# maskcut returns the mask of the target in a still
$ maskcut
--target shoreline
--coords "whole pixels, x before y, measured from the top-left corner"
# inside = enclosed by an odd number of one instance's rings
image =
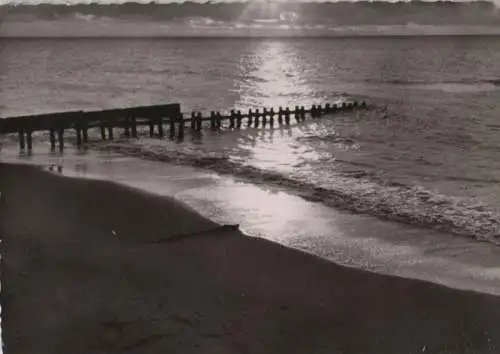
[[[457,289],[468,290],[500,296],[498,265],[500,249],[488,244],[418,228],[411,228],[394,223],[329,208],[318,203],[308,202],[297,196],[256,185],[250,184],[202,169],[137,159],[119,154],[102,155],[98,152],[82,155],[75,151],[64,157],[38,156],[27,161],[13,159],[7,160],[14,164],[37,166],[41,170],[57,172],[61,175],[74,178],[104,180],[180,201],[206,218],[221,224],[239,223],[243,232],[254,237],[263,238],[291,248],[309,253],[343,266],[406,278],[423,280]]]
[[[188,353],[302,352],[327,353],[405,353],[426,351],[432,353],[496,353],[500,347],[500,297],[453,289],[422,281],[377,274],[341,266],[315,256],[265,240],[246,236],[237,230],[212,231],[217,225],[171,198],[158,196],[110,182],[57,176],[32,166],[0,164],[2,259],[2,320],[4,345],[8,353],[104,353],[119,350],[141,353],[165,351]],[[162,238],[208,231],[206,234],[158,244],[154,242]]]

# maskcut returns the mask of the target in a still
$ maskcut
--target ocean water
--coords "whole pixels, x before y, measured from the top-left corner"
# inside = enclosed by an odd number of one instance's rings
[[[485,241],[493,250],[500,241],[500,108],[500,37],[450,37],[306,38],[261,38],[107,39],[89,38],[67,39],[5,39],[0,57],[0,117],[78,109],[95,109],[178,102],[184,112],[239,109],[317,104],[352,99],[366,100],[372,109],[331,115],[281,128],[246,128],[236,131],[204,132],[202,137],[187,135],[183,142],[143,137],[138,140],[117,139],[114,143],[95,141],[93,148],[136,158],[126,160],[128,165],[140,167],[143,161],[156,160],[152,173],[161,174],[161,163],[193,166],[263,187],[270,187],[325,207],[311,218],[324,221],[339,210],[351,216],[389,222],[406,228],[403,232],[409,239],[432,234],[427,243],[449,240],[453,236],[474,242]],[[50,154],[46,134],[36,136],[35,160],[49,161],[43,157],[60,157]],[[15,137],[3,137],[0,160],[17,154]],[[327,248],[323,239],[305,246],[321,256]],[[100,160],[99,154],[87,153],[85,160]],[[116,168],[121,173],[138,173],[124,168]],[[496,271],[499,265],[492,262],[488,266]],[[217,199],[213,188],[210,196]],[[248,193],[237,198],[250,198]],[[397,241],[404,245],[404,236]]]

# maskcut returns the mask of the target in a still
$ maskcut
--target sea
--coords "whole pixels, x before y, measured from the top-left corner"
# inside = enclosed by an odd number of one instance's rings
[[[207,129],[199,137],[188,130],[184,141],[154,138],[127,139],[119,136],[112,142],[99,140],[95,131],[91,148],[81,151],[71,146],[73,137],[68,137],[69,147],[63,154],[50,152],[47,133],[36,134],[33,155],[19,153],[17,136],[1,137],[0,161],[35,164],[70,176],[107,179],[180,199],[202,214],[221,223],[239,223],[248,236],[263,237],[345,265],[382,273],[422,279],[458,288],[500,294],[500,36],[439,36],[388,36],[316,38],[3,38],[0,43],[0,117],[5,117],[83,109],[90,110],[179,102],[184,113],[256,109],[343,102],[347,100],[365,101],[370,109],[330,114],[300,122],[292,121],[291,126],[229,129],[214,133]]]

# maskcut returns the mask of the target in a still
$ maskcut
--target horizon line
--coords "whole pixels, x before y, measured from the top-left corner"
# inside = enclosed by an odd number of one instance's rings
[[[265,4],[276,3],[280,3],[285,4],[294,3],[309,4],[307,3],[320,4],[327,4],[348,3],[352,4],[361,3],[379,3],[400,4],[423,3],[439,3],[454,4],[481,3],[496,4],[496,0],[290,0],[203,0],[199,1],[193,0],[143,0],[105,1],[107,0],[87,1],[56,0],[48,2],[25,0],[10,1],[0,2],[0,7],[5,6],[23,6],[52,5],[60,6],[91,5],[123,5],[127,4],[146,5],[162,5],[190,3],[201,4],[223,4],[242,3],[261,3]]]
[[[392,38],[425,37],[500,37],[500,32],[498,33],[442,33],[400,34],[382,34],[378,33],[372,34],[334,34],[330,35],[320,34],[315,34],[299,36],[273,35],[253,35],[248,36],[240,35],[174,35],[170,36],[166,35],[128,35],[120,36],[114,35],[106,36],[108,35],[91,36],[87,35],[61,36],[36,36],[32,35],[22,36],[10,36],[0,35],[0,39],[13,40],[49,40],[56,39],[61,40],[66,39],[70,40],[78,39],[82,40],[87,39],[100,39],[104,40],[117,39],[202,39],[309,39],[313,38],[320,39],[342,39],[365,38]]]

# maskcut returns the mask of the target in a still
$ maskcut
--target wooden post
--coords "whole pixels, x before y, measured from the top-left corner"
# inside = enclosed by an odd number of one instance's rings
[[[301,120],[305,120],[305,117],[306,111],[304,106],[301,106],[300,109],[300,114]]]
[[[233,129],[234,129],[235,125],[235,111],[233,108],[230,113],[230,128]]]
[[[363,101],[362,100],[361,105],[362,108],[366,108],[367,106],[366,107],[366,103],[367,102]]]
[[[185,125],[183,114],[181,113],[178,118],[179,125],[178,138],[179,139],[183,139],[184,137],[184,123]]]
[[[101,120],[100,123],[101,138],[102,140],[106,140],[106,134],[104,121]]]
[[[329,103],[326,103],[325,108],[325,113],[329,113],[331,112],[331,108]]]
[[[346,109],[346,103],[344,102],[342,102],[341,109],[343,111],[347,110]]]
[[[274,108],[270,108],[269,114],[270,118],[270,123],[271,129],[274,125],[274,117],[275,113],[273,109]]]
[[[252,119],[253,113],[251,109],[249,109],[248,116],[248,122],[247,126],[250,127],[252,126]]]
[[[19,141],[20,149],[23,150],[25,149],[25,137],[24,128],[22,127],[20,127],[18,132],[19,136]]]
[[[262,116],[263,120],[262,118],[263,127],[265,127],[267,123],[267,119],[268,113],[267,109],[264,106]]]
[[[294,109],[294,116],[296,121],[299,122],[300,122],[299,110],[299,106],[296,105]]]
[[[88,143],[88,128],[86,123],[83,123],[82,129],[82,133],[83,143],[86,144]]]
[[[75,127],[76,136],[76,140],[77,148],[80,148],[82,144],[82,137],[81,130],[79,126]]]
[[[150,118],[149,123],[149,133],[150,137],[153,137],[154,135],[154,124],[153,119]]]
[[[286,107],[285,112],[285,121],[286,125],[289,125],[290,123],[290,115],[291,113],[289,107]]]
[[[109,140],[113,140],[113,127],[112,122],[108,122],[108,132]]]
[[[175,137],[176,133],[176,123],[177,117],[169,117],[169,138],[172,139]],[[161,136],[162,138],[163,136],[163,132]]]
[[[311,117],[314,118],[316,117],[316,105],[312,105],[311,110]]]
[[[131,121],[132,125],[131,128],[132,132],[132,136],[133,138],[137,138],[137,122],[136,117],[131,117]]]
[[[64,128],[61,126],[58,127],[58,132],[59,150],[62,152],[64,149]]]
[[[52,152],[55,151],[55,131],[54,129],[50,129],[49,136],[50,136],[50,140],[51,150]]]
[[[216,114],[216,126],[218,130],[220,130],[222,126],[222,120],[221,113],[218,111]]]
[[[196,112],[193,111],[191,114],[191,129],[194,131],[198,129],[196,129],[197,127]]]
[[[31,128],[27,128],[26,131],[26,135],[27,145],[28,151],[32,151],[32,132]]]
[[[211,130],[214,131],[215,131],[217,127],[216,122],[215,112],[213,111],[211,111],[210,114],[210,120]]]
[[[129,117],[126,117],[124,120],[124,134],[126,138],[130,138],[130,132],[129,121]]]
[[[284,112],[281,105],[280,107],[279,105],[278,118],[278,124],[281,125],[283,124],[283,116]]]
[[[163,119],[164,118],[160,117],[158,118],[157,119],[158,129],[159,137],[162,138],[164,137],[163,123]],[[171,126],[172,129],[172,118],[170,118]],[[175,126],[172,130],[175,131]],[[175,132],[174,132],[174,136],[175,134]]]
[[[202,128],[202,116],[201,112],[198,112],[197,117],[197,123],[196,130],[200,132]]]
[[[236,120],[237,120],[236,124],[238,129],[241,128],[242,119],[242,115],[241,110],[238,110],[237,113]]]
[[[323,106],[319,105],[317,107],[317,117],[321,117],[323,112],[322,111],[322,107]]]
[[[255,114],[254,127],[259,127],[259,119],[260,113],[258,109],[256,109]]]

